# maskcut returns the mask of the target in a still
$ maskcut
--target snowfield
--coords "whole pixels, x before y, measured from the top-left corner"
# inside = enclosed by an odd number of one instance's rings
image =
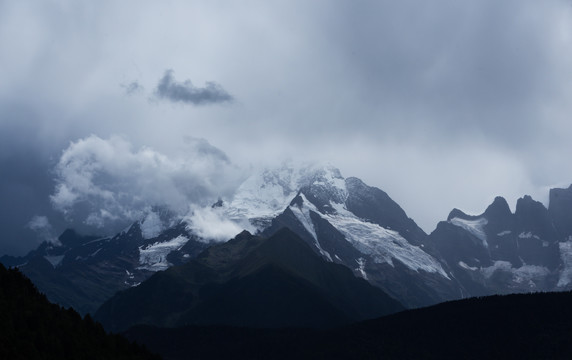
[[[166,258],[171,251],[178,250],[184,246],[189,240],[186,236],[181,235],[166,242],[157,242],[151,245],[139,247],[139,261],[140,265],[137,269],[141,269],[153,271],[160,271],[165,270],[171,265]]]
[[[378,263],[386,263],[394,267],[394,260],[399,261],[409,268],[415,271],[421,270],[432,273],[437,273],[446,278],[450,279],[438,261],[419,247],[412,245],[396,231],[384,228],[378,225],[359,218],[345,208],[344,204],[338,203],[329,203],[336,212],[329,214],[322,214],[305,198],[301,207],[291,206],[291,210],[296,211],[300,216],[301,221],[306,228],[314,228],[308,216],[311,210],[332,224],[337,230],[341,232],[354,247],[364,254],[370,255]],[[364,271],[364,264],[359,264],[360,272]]]

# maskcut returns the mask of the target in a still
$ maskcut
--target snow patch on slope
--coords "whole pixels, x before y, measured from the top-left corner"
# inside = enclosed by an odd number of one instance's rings
[[[510,262],[506,261],[497,261],[491,266],[482,268],[481,271],[485,278],[489,278],[497,271],[504,271],[512,274],[512,281],[513,281],[519,284],[528,284],[530,288],[536,287],[535,281],[540,281],[550,274],[550,270],[546,267],[534,265],[524,265],[518,268],[514,268]]]
[[[572,283],[572,236],[570,236],[566,242],[560,242],[559,245],[560,255],[564,268],[560,274],[559,281],[558,279],[557,287],[564,287]]]
[[[479,269],[480,268],[474,267],[472,267],[468,265],[462,261],[459,261],[458,264],[463,268],[467,270],[475,271]]]
[[[363,279],[368,280],[367,274],[364,269],[365,269],[366,261],[363,257],[356,259],[356,261],[358,265],[358,267],[356,270],[359,272]]]
[[[533,239],[531,238],[538,239],[539,241],[540,237],[536,235],[535,235],[531,232],[530,231],[528,232],[522,232],[517,236],[521,239]]]
[[[181,249],[189,240],[186,236],[181,235],[166,242],[156,242],[153,244],[139,247],[139,261],[140,265],[137,269],[141,269],[153,271],[161,271],[166,269],[171,265],[166,258],[170,252]]]
[[[473,220],[468,220],[455,217],[449,221],[452,225],[458,226],[464,229],[482,241],[483,247],[488,248],[487,236],[484,230],[484,226],[488,223],[488,220],[484,217]]]

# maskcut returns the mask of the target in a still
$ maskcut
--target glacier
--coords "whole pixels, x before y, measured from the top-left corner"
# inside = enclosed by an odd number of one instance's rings
[[[458,226],[466,230],[480,240],[485,248],[488,248],[487,236],[484,230],[484,226],[488,223],[487,219],[483,217],[477,219],[471,220],[463,219],[456,217],[448,221],[453,225]]]
[[[329,202],[334,212],[326,214],[321,213],[304,197],[301,207],[295,210],[301,215],[312,211],[327,221],[343,234],[348,241],[358,250],[364,254],[371,255],[375,263],[386,263],[394,267],[393,259],[399,261],[409,268],[415,271],[421,270],[432,273],[437,273],[450,280],[448,275],[437,260],[417,246],[412,245],[396,231],[384,228],[377,224],[366,221],[358,217],[346,209],[343,203]],[[363,265],[358,263],[360,272],[364,271]],[[310,216],[304,218],[307,227],[311,226],[307,223]],[[294,206],[289,207],[294,210]]]
[[[156,242],[150,245],[139,247],[139,260],[140,266],[136,268],[152,271],[159,271],[166,270],[171,265],[167,260],[168,254],[172,251],[181,249],[190,239],[185,236],[181,235],[166,242]]]

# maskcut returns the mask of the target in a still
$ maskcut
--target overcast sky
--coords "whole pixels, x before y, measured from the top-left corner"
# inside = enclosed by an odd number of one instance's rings
[[[162,198],[171,199],[174,207],[220,195],[229,195],[250,165],[278,163],[284,159],[326,161],[339,168],[344,176],[355,176],[387,192],[428,233],[455,207],[470,213],[481,213],[497,194],[506,197],[513,208],[517,198],[527,194],[547,204],[548,188],[572,183],[572,110],[572,4],[565,0],[335,1],[0,1],[0,253],[20,254],[36,246],[43,239],[57,236],[68,225],[96,226],[121,214],[130,216],[145,203]],[[111,212],[81,219],[78,213],[89,210],[92,200],[109,207]],[[65,184],[74,181],[86,186],[82,198]],[[105,168],[105,177],[94,175]]]

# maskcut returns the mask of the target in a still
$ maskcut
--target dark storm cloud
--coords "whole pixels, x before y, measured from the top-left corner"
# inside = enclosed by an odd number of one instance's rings
[[[176,81],[173,76],[174,70],[167,70],[164,75],[160,80],[155,91],[155,95],[159,98],[169,100],[173,102],[181,102],[196,105],[203,105],[230,102],[234,99],[230,94],[223,89],[222,86],[214,82],[207,82],[205,87],[202,88],[194,86],[190,80],[187,80],[181,83]]]

